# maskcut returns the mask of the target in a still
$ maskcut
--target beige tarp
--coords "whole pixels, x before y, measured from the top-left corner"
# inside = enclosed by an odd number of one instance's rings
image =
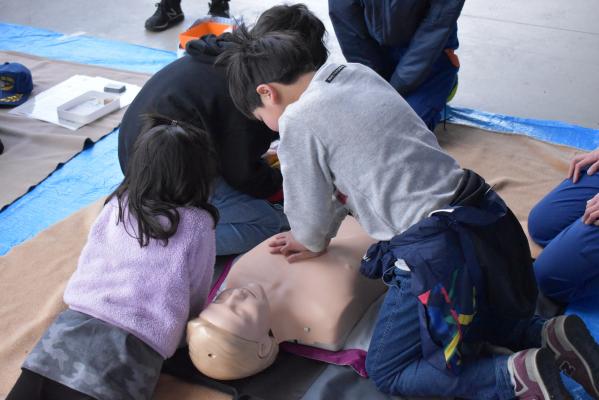
[[[58,312],[63,309],[62,295],[65,284],[75,267],[80,250],[83,246],[90,226],[101,207],[101,202],[97,202],[60,222],[25,243],[14,248],[5,256],[0,258],[0,318],[3,333],[0,337],[0,358],[2,365],[0,372],[0,396],[7,393],[19,374],[19,366],[42,333]],[[576,152],[571,149],[544,143],[522,136],[499,134],[473,128],[449,125],[447,131],[439,129],[437,133],[442,145],[459,160],[463,167],[474,169],[493,184],[526,227],[527,214],[531,208],[542,196],[563,179],[567,169],[567,163]],[[171,377],[162,376],[155,398],[195,399],[200,398],[219,398],[223,396],[198,386],[185,384]]]
[[[58,165],[67,161],[83,149],[84,143],[88,140],[95,142],[110,132],[120,124],[125,108],[110,114],[75,131],[43,121],[10,114],[8,112],[11,108],[0,108],[0,139],[4,145],[4,152],[0,157],[0,209],[24,194],[54,171]],[[0,63],[9,62],[18,62],[29,68],[33,76],[34,88],[32,97],[76,74],[92,76],[98,76],[142,86],[150,75],[100,67],[46,59],[21,53],[0,51]]]

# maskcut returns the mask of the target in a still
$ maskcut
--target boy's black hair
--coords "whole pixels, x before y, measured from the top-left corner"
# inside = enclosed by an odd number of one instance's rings
[[[264,104],[255,89],[261,84],[270,83],[293,84],[302,74],[317,70],[308,48],[299,34],[293,31],[269,32],[257,37],[252,35],[243,24],[235,30],[229,37],[231,42],[227,49],[218,57],[217,64],[225,64],[230,94],[235,105],[246,117],[254,119],[253,111]]]
[[[266,33],[276,31],[295,31],[299,33],[306,44],[312,55],[313,61],[316,68],[320,68],[327,60],[329,53],[325,44],[326,30],[324,25],[321,20],[314,15],[304,4],[294,4],[292,5],[279,5],[272,7],[261,14],[251,31],[252,35],[256,37],[262,36]]]
[[[118,200],[119,210],[118,223],[122,222],[127,228],[129,212],[137,221],[136,237],[141,247],[148,245],[151,239],[161,240],[166,247],[170,237],[176,233],[180,219],[177,207],[196,207],[204,209],[210,213],[216,226],[218,219],[218,210],[209,201],[214,180],[217,173],[216,155],[209,136],[206,132],[191,125],[175,121],[157,114],[144,115],[144,128],[135,143],[134,150],[126,169],[124,180],[107,199],[106,203],[116,196]]]

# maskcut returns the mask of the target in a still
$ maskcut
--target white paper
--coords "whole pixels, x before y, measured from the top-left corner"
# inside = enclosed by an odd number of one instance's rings
[[[116,81],[101,77],[94,77],[82,75],[75,75],[30,99],[18,107],[12,109],[9,113],[28,117],[56,124],[72,130],[76,130],[85,124],[66,120],[58,118],[57,107],[89,91],[94,90],[102,92],[105,85],[109,83],[122,84],[126,86],[126,91],[120,94],[120,104],[121,108],[130,104],[141,89],[139,86]]]

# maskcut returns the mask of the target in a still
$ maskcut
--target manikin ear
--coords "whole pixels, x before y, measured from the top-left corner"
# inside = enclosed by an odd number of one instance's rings
[[[258,353],[258,357],[261,359],[268,358],[272,356],[273,351],[277,351],[277,342],[276,342],[274,337],[270,336],[269,336],[263,340],[259,343]]]
[[[278,103],[280,98],[278,92],[274,86],[270,84],[264,83],[257,86],[256,91],[259,95],[264,105],[274,105]]]
[[[264,358],[269,356],[272,350],[273,345],[272,338],[268,337],[264,340],[260,341],[258,348],[258,357],[260,358]]]

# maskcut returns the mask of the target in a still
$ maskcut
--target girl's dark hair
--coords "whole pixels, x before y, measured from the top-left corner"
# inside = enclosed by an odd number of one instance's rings
[[[257,37],[269,32],[278,31],[294,31],[300,34],[307,46],[311,54],[315,67],[320,68],[327,60],[329,53],[325,45],[326,31],[324,24],[303,4],[295,4],[291,5],[280,5],[274,6],[262,13],[254,26],[251,30],[251,34]]]
[[[317,70],[310,52],[299,33],[294,31],[280,31],[267,32],[260,36],[256,36],[249,32],[245,26],[241,25],[228,36],[230,43],[226,50],[218,58],[216,63],[225,65],[230,95],[236,107],[249,118],[255,119],[252,112],[263,104],[256,90],[259,85],[265,83],[293,84],[302,74]]]
[[[196,207],[204,209],[210,213],[216,226],[218,219],[218,210],[209,201],[213,185],[217,172],[216,155],[209,136],[206,132],[189,124],[178,122],[157,114],[143,115],[144,126],[134,145],[134,150],[126,169],[124,180],[107,199],[106,204],[116,195],[119,207],[118,223],[122,222],[126,227],[129,220],[126,216],[127,212],[134,216],[137,222],[135,236],[142,247],[149,244],[150,239],[161,240],[166,247],[170,237],[176,233],[180,219],[177,207]]]

